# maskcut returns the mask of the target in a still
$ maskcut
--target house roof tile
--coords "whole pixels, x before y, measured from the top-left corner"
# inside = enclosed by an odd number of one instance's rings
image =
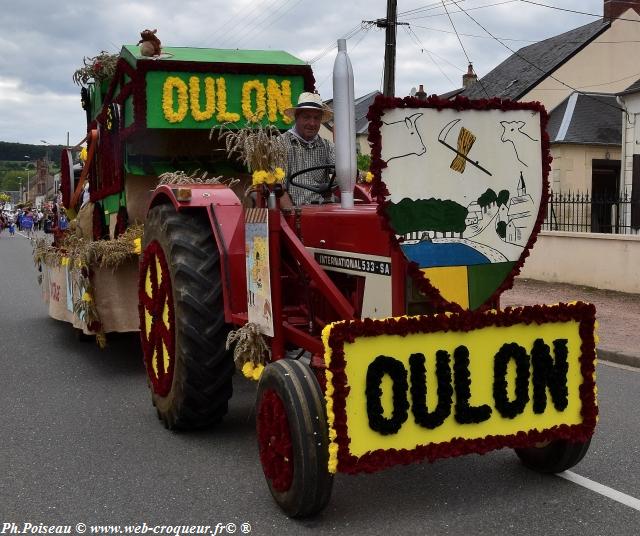
[[[470,98],[483,98],[496,96],[516,100],[522,97],[540,81],[545,78],[603,32],[610,27],[611,21],[603,19],[599,20],[531,45],[522,48],[512,55],[466,90],[462,94]]]
[[[551,143],[593,144],[598,145],[621,145],[621,131],[622,127],[621,110],[616,100],[616,96],[611,94],[586,94],[572,93],[551,112],[547,128]]]

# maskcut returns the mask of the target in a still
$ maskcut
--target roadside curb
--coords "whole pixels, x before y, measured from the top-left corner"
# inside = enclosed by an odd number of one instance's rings
[[[597,349],[597,356],[599,360],[612,362],[613,363],[624,365],[636,368],[640,368],[640,357],[632,355],[625,354],[618,352],[609,350],[601,349]]]

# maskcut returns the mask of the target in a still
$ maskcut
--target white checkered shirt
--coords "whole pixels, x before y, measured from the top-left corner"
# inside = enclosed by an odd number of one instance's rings
[[[291,174],[306,168],[323,165],[335,165],[335,151],[334,144],[318,136],[308,143],[296,135],[292,129],[282,134],[282,138],[287,150],[287,167],[286,171],[287,177]],[[286,181],[285,186],[295,205],[318,203],[323,202],[323,196],[305,189],[291,185]],[[328,183],[332,170],[317,170],[297,176],[294,180],[299,183],[317,186]]]

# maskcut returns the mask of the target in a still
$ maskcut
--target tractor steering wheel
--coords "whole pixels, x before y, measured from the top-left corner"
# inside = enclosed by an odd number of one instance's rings
[[[322,165],[310,167],[296,172],[292,174],[287,178],[287,182],[291,185],[317,193],[322,195],[338,186],[335,184],[335,165],[330,164],[328,165]],[[305,173],[323,169],[329,169],[333,170],[330,176],[329,183],[316,186],[304,184],[294,181],[294,178]]]

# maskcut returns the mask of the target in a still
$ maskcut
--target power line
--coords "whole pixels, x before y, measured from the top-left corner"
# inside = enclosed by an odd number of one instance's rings
[[[531,0],[520,0],[521,2],[530,4],[551,9],[572,13],[595,17],[596,18],[601,19],[604,17],[600,14],[597,14],[564,8],[562,8],[538,2]],[[619,20],[633,22],[640,22],[636,19],[631,19],[619,17],[616,17],[615,20]],[[630,5],[636,2],[629,2]]]
[[[459,35],[451,17],[446,6],[444,1],[443,0],[442,4],[448,17],[457,38],[461,47],[466,58],[468,63],[470,64],[472,63],[468,55]]]
[[[229,22],[235,18],[235,22],[230,25],[225,25],[220,33],[214,33],[213,35],[218,47],[226,40],[228,36],[232,34],[240,25],[241,28],[243,24],[252,19],[255,20],[253,14],[260,9],[262,9],[268,5],[270,0],[265,0],[262,3],[258,2],[245,14],[241,17],[232,15],[229,19]],[[214,41],[207,41],[206,46]],[[273,6],[279,0],[274,0]]]
[[[282,6],[272,13],[271,12],[271,16],[274,17],[270,23],[261,25],[257,32],[253,34],[248,33],[244,40],[242,38],[238,44],[240,45],[247,42],[247,38],[256,37],[262,34],[276,23],[285,15],[299,5],[302,0],[295,0],[295,2],[285,9],[285,7],[290,0],[287,0]],[[277,14],[281,9],[281,13]]]
[[[330,44],[326,46],[323,50],[311,59],[306,62],[311,65],[315,63],[321,59],[335,48],[337,48],[337,40],[333,40]],[[362,30],[365,29],[365,25],[359,24],[350,30],[345,34],[338,38],[347,40],[356,35]]]
[[[418,8],[416,8],[398,13],[398,16],[408,15],[422,12],[427,11],[431,11],[435,9],[441,9],[442,5],[440,1],[438,1],[431,4]],[[451,0],[445,0],[449,3],[451,3]],[[461,0],[464,1],[466,0]]]
[[[496,6],[512,3],[519,0],[505,0],[503,1],[470,8],[469,7],[468,11],[483,9]],[[409,17],[404,20],[415,20],[423,18],[430,18],[444,16],[446,13],[438,13],[440,14],[425,15],[417,17]],[[454,11],[451,13],[458,13],[462,12],[462,11],[454,0],[449,0],[458,7],[459,11]]]
[[[589,95],[566,83],[554,76],[530,61],[516,51],[515,51],[495,36],[480,23],[464,10],[458,6],[456,0],[452,0],[455,5],[469,18],[484,31],[504,47],[508,49],[513,54],[545,75],[573,91],[589,97]],[[621,110],[623,109],[605,102],[601,103],[616,109]],[[484,86],[482,86],[485,92],[489,96]],[[479,78],[477,82],[482,82]]]
[[[350,48],[350,52],[353,52],[356,48],[363,40],[368,34],[370,29],[370,27],[364,29],[364,33],[362,35],[355,44],[351,47]],[[327,76],[318,84],[316,86],[317,90],[318,89],[323,85],[325,84],[328,79],[332,77],[333,71],[332,73],[332,69]]]
[[[410,27],[404,29],[405,30],[418,46],[423,54],[426,50],[422,44],[419,38]],[[454,83],[447,75],[437,62],[432,57],[428,50],[426,52],[429,57],[431,61],[438,69],[444,77],[448,80],[450,84],[454,85]]]
[[[252,23],[245,28],[243,32],[238,35],[232,34],[225,38],[223,42],[234,43],[236,48],[240,48],[239,44],[248,38],[253,37],[255,30],[259,30],[269,19],[278,13],[285,6],[293,0],[285,0],[277,6],[274,4],[271,9],[266,9],[256,17]]]

